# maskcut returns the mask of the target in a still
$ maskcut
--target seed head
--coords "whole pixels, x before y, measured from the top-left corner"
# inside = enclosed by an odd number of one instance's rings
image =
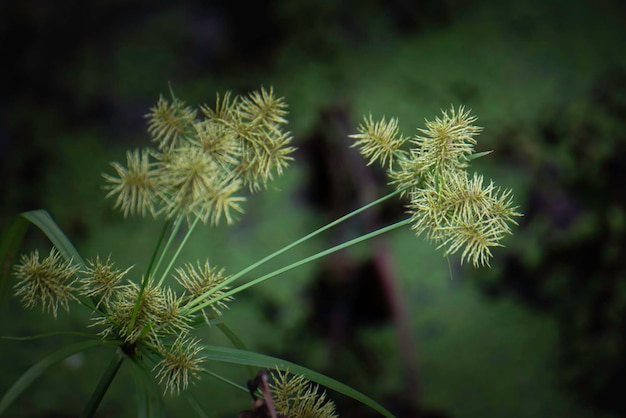
[[[399,156],[403,156],[406,152],[400,149],[407,140],[399,134],[398,125],[398,119],[392,118],[388,121],[384,118],[379,121],[374,122],[370,114],[369,118],[365,118],[363,123],[358,128],[359,133],[349,136],[357,140],[352,147],[359,147],[360,152],[364,157],[369,158],[368,166],[379,160],[382,166],[386,166],[390,170],[395,159]]]
[[[336,418],[334,401],[326,400],[326,393],[318,393],[319,388],[317,385],[313,385],[301,375],[291,375],[287,372],[284,373],[278,370],[273,374],[274,380],[270,385],[272,396],[277,413],[285,417],[300,418]]]
[[[171,346],[160,346],[159,351],[162,356],[162,360],[155,366],[154,370],[157,370],[156,376],[160,384],[164,383],[165,387],[164,393],[178,394],[189,386],[189,383],[199,378],[199,373],[204,370],[201,365],[205,359],[199,355],[203,349],[199,345],[199,340],[191,338],[185,335],[180,335]]]
[[[423,171],[440,172],[451,170],[463,169],[468,166],[468,157],[472,154],[476,142],[475,138],[483,129],[472,124],[478,119],[472,115],[461,106],[457,109],[451,107],[449,113],[442,110],[442,118],[437,117],[434,121],[426,121],[426,129],[418,129],[424,136],[416,136],[412,141],[419,149],[418,160]]]
[[[129,214],[133,215],[138,214],[145,216],[148,211],[151,215],[156,215],[155,205],[156,193],[158,189],[158,184],[155,178],[149,158],[150,151],[146,149],[142,150],[127,151],[127,166],[125,167],[115,161],[110,165],[115,169],[117,176],[112,176],[108,174],[103,174],[104,179],[109,183],[104,187],[110,192],[106,195],[106,199],[117,194],[117,199],[113,208],[121,208],[126,218]]]
[[[148,131],[154,141],[158,143],[158,148],[162,150],[176,147],[186,134],[190,131],[197,112],[189,107],[182,101],[175,98],[170,102],[161,95],[157,103],[146,116],[148,120]]]
[[[102,262],[98,256],[93,260],[88,260],[86,268],[82,271],[83,275],[80,279],[82,286],[78,289],[81,294],[88,297],[95,297],[99,298],[98,305],[103,301],[107,302],[112,296],[114,292],[120,288],[119,284],[127,273],[131,270],[132,266],[123,271],[115,268],[114,264],[110,259],[110,254],[106,261]]]
[[[189,293],[192,299],[199,297],[222,283],[228,278],[224,273],[224,268],[220,269],[216,267],[212,267],[207,260],[202,267],[199,262],[196,269],[191,263],[184,264],[184,268],[177,268],[175,278],[180,285]],[[222,299],[210,307],[217,316],[221,315],[221,309],[228,309],[227,303],[233,299],[229,296]],[[213,293],[213,297],[219,297],[229,290],[229,287],[224,287]],[[209,319],[204,309],[203,314],[206,322],[210,324]]]
[[[14,274],[17,278],[17,282],[14,287],[16,296],[21,297],[22,302],[28,309],[40,303],[43,310],[51,313],[56,318],[59,305],[69,312],[69,301],[75,299],[73,286],[79,267],[72,264],[71,260],[64,261],[54,247],[47,258],[40,260],[38,250],[34,251],[28,255],[21,255],[19,264],[14,267]]]

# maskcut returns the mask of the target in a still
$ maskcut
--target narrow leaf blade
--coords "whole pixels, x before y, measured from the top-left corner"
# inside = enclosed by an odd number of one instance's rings
[[[27,220],[20,216],[16,216],[6,230],[2,233],[0,241],[0,304],[8,296],[10,287],[9,283],[11,275],[11,270],[19,248],[23,240],[28,224]]]
[[[82,267],[85,265],[84,261],[67,236],[66,236],[47,211],[41,209],[22,213],[22,216],[39,228],[50,240],[59,252],[68,260],[73,260],[74,263]]]
[[[43,358],[24,373],[21,376],[9,389],[0,400],[0,413],[1,415],[21,393],[34,381],[38,378],[51,366],[59,362],[72,355],[90,348],[105,344],[100,340],[90,340],[67,346]]]
[[[382,406],[370,398],[358,391],[336,380],[322,374],[288,361],[258,353],[225,347],[204,345],[203,355],[207,360],[211,360],[229,363],[248,365],[272,369],[277,368],[282,371],[287,371],[305,376],[308,379],[321,385],[354,399],[375,410],[384,416],[390,418],[395,416]]]

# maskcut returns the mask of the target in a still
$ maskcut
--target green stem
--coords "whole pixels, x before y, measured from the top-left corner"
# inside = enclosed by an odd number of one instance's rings
[[[158,283],[160,287],[168,274],[183,248],[190,237],[192,233],[201,218],[197,216],[193,223],[189,228],[185,236],[180,244],[177,249],[175,253],[167,267],[163,273]]]
[[[190,309],[189,313],[193,313],[203,309],[223,299],[233,295],[253,286],[261,283],[269,279],[305,264],[323,257],[330,254],[390,231],[409,224],[411,219],[409,218],[388,226],[366,234],[354,239],[330,248],[274,271],[240,286],[219,296],[198,305]]]
[[[104,373],[96,389],[93,393],[81,417],[93,417],[98,407],[114,378],[119,370],[124,359],[124,356],[119,348],[115,351],[115,354]]]
[[[156,257],[163,242],[165,235],[171,224],[171,220],[168,220],[164,225],[157,244],[151,257],[146,273],[146,277],[149,277],[153,270],[152,270]],[[158,271],[157,270],[163,258],[163,254],[165,253],[166,249],[164,249],[154,271]],[[170,241],[168,239],[168,244]]]
[[[167,229],[167,224],[163,231],[159,242],[154,252],[147,272],[142,281],[138,296],[134,306],[131,318],[128,324],[128,330],[130,331],[134,328],[137,316],[138,316],[140,306],[145,288],[149,282],[150,278],[150,268],[160,245],[162,239]],[[183,216],[179,216],[165,246],[153,271],[157,271],[161,263],[181,225],[183,220]]]
[[[397,195],[405,190],[396,190],[368,204],[357,209],[318,229],[280,249],[249,266],[203,294],[192,300],[186,307],[192,308],[206,298],[237,280],[246,274],[267,262],[291,249],[300,244],[333,227],[360,213]]]
[[[176,221],[165,246],[161,252],[159,259],[153,271],[153,272],[157,272],[160,266],[163,261],[165,256],[174,240],[181,226],[185,216],[180,215]],[[158,245],[157,248],[158,251]]]

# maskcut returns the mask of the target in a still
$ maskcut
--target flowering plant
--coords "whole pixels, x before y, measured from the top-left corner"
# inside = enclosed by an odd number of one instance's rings
[[[5,250],[0,256],[7,259],[18,246],[28,221],[40,228],[54,244],[48,256],[42,258],[37,251],[22,256],[14,269],[15,293],[27,308],[39,306],[56,318],[59,308],[69,311],[70,302],[77,302],[93,314],[94,338],[55,352],[29,370],[0,398],[0,413],[52,363],[96,345],[113,346],[114,355],[83,413],[92,417],[123,362],[128,361],[142,378],[140,388],[146,393],[138,408],[143,416],[161,415],[157,383],[165,394],[179,394],[204,374],[229,382],[206,367],[206,359],[273,369],[273,381],[267,373],[256,375],[262,382],[250,390],[255,400],[255,411],[243,411],[240,416],[335,417],[334,406],[308,384],[309,380],[359,400],[387,417],[393,416],[388,410],[358,391],[300,365],[247,350],[239,338],[224,324],[223,313],[237,293],[299,266],[381,234],[406,225],[444,249],[445,256],[461,252],[461,262],[468,261],[475,266],[489,265],[493,247],[499,246],[519,215],[512,203],[512,193],[467,172],[470,161],[489,153],[474,153],[475,138],[482,129],[472,124],[477,120],[462,108],[451,108],[412,138],[400,136],[397,119],[374,121],[370,115],[358,128],[354,144],[371,163],[381,162],[396,190],[322,227],[232,275],[207,260],[177,265],[179,254],[200,222],[205,224],[232,223],[244,213],[245,191],[255,193],[265,189],[275,176],[282,175],[292,160],[292,136],[286,129],[287,105],[271,90],[262,89],[243,97],[227,94],[218,97],[215,106],[193,109],[172,94],[171,100],[161,97],[147,116],[152,147],[127,152],[125,165],[112,163],[113,173],[103,174],[107,196],[124,215],[163,217],[165,224],[146,271],[137,275],[129,268],[118,268],[111,259],[97,256],[85,262],[47,212],[41,210],[23,213],[7,234]],[[320,233],[396,195],[408,197],[408,218],[335,246],[244,283],[234,284],[254,269]],[[229,338],[235,348],[204,345],[195,332],[203,326],[213,326]],[[244,390],[238,383],[228,382]]]

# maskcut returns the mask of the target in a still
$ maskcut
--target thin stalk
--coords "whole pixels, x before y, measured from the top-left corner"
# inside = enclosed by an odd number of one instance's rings
[[[165,256],[169,249],[183,222],[184,216],[180,215],[176,221],[165,246],[161,252],[159,259],[153,271],[157,272],[160,266],[163,261]],[[157,248],[158,251],[158,245]]]
[[[193,313],[203,309],[225,298],[233,295],[253,286],[261,283],[276,276],[305,264],[364,241],[408,224],[411,219],[409,218],[388,226],[358,237],[354,239],[330,248],[274,271],[240,286],[219,296],[198,305],[190,309],[187,313]]]
[[[197,217],[196,218],[193,223],[189,228],[185,236],[178,247],[175,253],[167,267],[163,273],[158,283],[158,286],[161,286],[166,277],[179,255],[192,233],[201,218]]]
[[[114,378],[119,370],[124,359],[124,356],[119,348],[115,350],[115,354],[104,373],[96,389],[93,393],[81,417],[89,418],[93,417],[98,407]]]
[[[143,278],[140,289],[132,313],[131,319],[128,324],[128,329],[129,331],[133,329],[139,312],[139,308],[141,304],[143,293],[150,279],[150,266],[147,273]],[[167,242],[162,252],[155,268],[153,271],[157,271],[161,263],[181,225],[182,224],[183,216],[179,216]],[[160,241],[156,248],[150,263],[151,266],[161,242]],[[167,225],[162,233],[161,240],[167,230]]]
[[[394,191],[366,205],[361,207],[314,231],[284,247],[265,257],[237,273],[205,293],[192,300],[187,306],[190,308],[193,307],[211,295],[232,283],[251,271],[300,244],[333,227],[360,213],[397,195],[403,192],[403,189]]]
[[[171,224],[171,220],[168,220],[164,225],[157,244],[151,257],[146,273],[146,277],[150,278],[149,277],[152,272],[152,268],[156,259],[156,257],[163,242],[165,235]],[[158,269],[161,259],[162,261],[162,255],[161,257],[154,271]],[[162,254],[165,252],[165,249]]]

